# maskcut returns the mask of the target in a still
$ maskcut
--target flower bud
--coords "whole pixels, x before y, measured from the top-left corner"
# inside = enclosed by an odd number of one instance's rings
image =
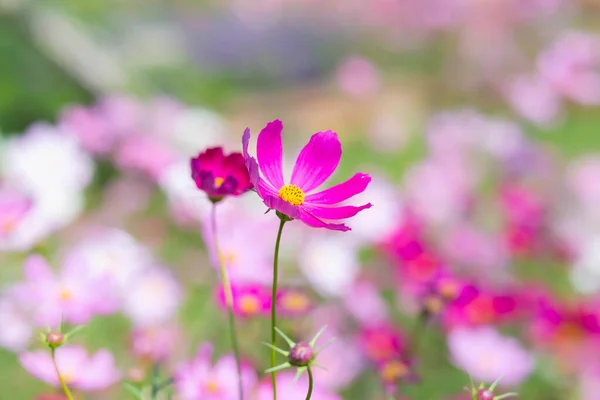
[[[485,389],[480,389],[477,393],[477,400],[492,400],[494,399],[494,395],[491,390]]]
[[[65,339],[63,334],[59,332],[49,332],[46,336],[46,341],[48,345],[52,348],[56,348],[61,346],[64,342],[64,338]]]
[[[311,361],[312,361],[314,356],[314,352],[312,348],[309,344],[304,342],[300,342],[295,345],[289,352],[289,362],[291,365],[299,367],[308,366]]]

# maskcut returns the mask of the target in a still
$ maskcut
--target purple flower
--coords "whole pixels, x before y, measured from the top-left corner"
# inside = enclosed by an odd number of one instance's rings
[[[517,385],[525,379],[532,372],[535,362],[534,357],[524,349],[516,339],[502,336],[493,327],[479,327],[474,329],[464,328],[457,328],[451,331],[448,337],[449,350],[454,364],[468,372],[475,380],[490,381],[502,376],[502,382],[507,385]]]
[[[237,381],[237,372],[235,358],[231,355],[222,356],[214,365],[211,360],[212,356],[212,345],[205,343],[200,346],[198,353],[195,359],[178,367],[175,376],[175,387],[180,400],[238,400],[238,390],[237,385],[231,383]],[[245,397],[249,396],[251,388],[255,385],[257,378],[253,369],[248,365],[242,362],[242,379]]]
[[[244,157],[239,153],[233,153],[225,156],[221,147],[217,147],[208,149],[196,157],[191,159],[191,175],[196,184],[199,189],[205,191],[210,199],[214,201],[218,201],[227,196],[238,196],[253,188],[245,164]]]
[[[285,184],[282,169],[283,150],[281,136],[283,125],[278,119],[269,123],[260,133],[257,140],[257,161],[248,154],[250,132],[247,128],[243,136],[243,149],[251,180],[258,194],[268,208],[273,209],[293,219],[299,219],[307,225],[312,227],[343,231],[351,230],[345,224],[332,222],[352,217],[362,210],[372,207],[371,202],[359,207],[347,205],[339,206],[339,204],[364,191],[371,180],[369,175],[358,173],[348,180],[323,191],[312,193],[330,177],[338,166],[342,153],[341,145],[336,133],[331,131],[319,132],[313,135],[308,143],[301,151],[295,164],[289,184]]]
[[[116,368],[113,356],[109,351],[103,349],[90,356],[85,348],[73,345],[65,345],[55,350],[56,362],[62,377],[69,386],[82,391],[90,391],[103,390],[120,380],[120,373]],[[20,354],[19,360],[24,369],[36,378],[56,387],[60,386],[50,353],[46,350],[38,350]]]

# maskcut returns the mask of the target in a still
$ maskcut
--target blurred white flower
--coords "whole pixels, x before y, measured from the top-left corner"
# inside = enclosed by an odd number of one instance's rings
[[[116,229],[104,229],[92,233],[74,245],[66,256],[64,268],[70,271],[76,271],[87,276],[91,279],[109,278],[120,292],[121,297],[127,293],[131,284],[153,263],[152,256],[146,248],[126,232]]]
[[[137,277],[129,286],[124,301],[123,311],[126,316],[131,319],[134,325],[138,327],[154,326],[168,321],[176,312],[182,300],[182,290],[179,284],[167,269],[158,267],[154,267],[137,276]]]
[[[577,258],[572,266],[570,278],[573,285],[576,290],[582,293],[590,294],[600,292],[600,233],[587,238],[583,243]]]
[[[315,234],[299,252],[299,265],[301,270],[316,291],[325,296],[340,296],[347,292],[355,280],[360,268],[356,246],[341,236],[327,233],[328,234]]]
[[[209,147],[223,146],[227,139],[227,128],[223,119],[217,114],[209,110],[198,108],[190,108],[182,111],[175,120],[172,135],[172,139],[175,146],[180,149],[188,156],[194,156]],[[241,138],[242,132],[240,132],[237,139]]]

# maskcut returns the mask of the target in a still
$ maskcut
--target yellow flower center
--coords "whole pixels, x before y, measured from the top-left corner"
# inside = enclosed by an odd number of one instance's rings
[[[304,295],[300,293],[290,293],[283,297],[282,304],[285,309],[291,311],[297,312],[301,312],[307,310],[310,304],[308,298]]]
[[[216,188],[220,188],[221,186],[224,182],[224,178],[220,177],[216,177],[215,179],[214,177],[214,183]]]
[[[394,382],[403,377],[408,373],[408,369],[407,365],[400,361],[391,361],[385,365],[381,371],[381,377],[384,382]]]
[[[231,264],[234,264],[237,258],[236,254],[232,252],[225,252],[220,254],[220,260],[224,265],[231,266]]]
[[[278,194],[279,198],[292,205],[297,206],[301,205],[304,202],[305,194],[298,186],[291,184],[282,187]]]
[[[67,287],[63,287],[60,291],[59,296],[60,299],[64,301],[69,301],[71,298],[72,300],[73,295],[72,291],[68,288]]]
[[[207,383],[205,388],[207,393],[215,394],[219,392],[220,390],[218,382],[214,379],[210,379]]]
[[[73,371],[67,370],[65,371],[61,371],[61,375],[66,384],[72,384],[75,379],[75,373],[74,375]]]
[[[259,309],[259,303],[257,299],[253,296],[249,295],[246,295],[241,297],[239,305],[242,312],[246,314],[255,314]]]

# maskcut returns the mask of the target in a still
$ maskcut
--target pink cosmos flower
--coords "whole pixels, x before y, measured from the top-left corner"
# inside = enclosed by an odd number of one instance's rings
[[[66,345],[57,349],[55,355],[57,365],[62,376],[69,387],[83,391],[94,391],[106,389],[120,380],[120,374],[115,365],[115,361],[112,354],[107,350],[101,349],[91,356],[84,347],[72,345]],[[56,387],[61,387],[54,367],[50,353],[46,350],[38,350],[22,353],[19,357],[19,361],[25,370],[38,379]]]
[[[125,296],[123,307],[123,313],[132,320],[135,325],[142,327],[152,326],[166,322],[176,313],[182,300],[182,290],[178,282],[168,269],[160,267],[153,267],[146,270],[137,277],[129,286]]]
[[[156,361],[162,361],[172,353],[180,338],[180,331],[179,326],[163,324],[160,325],[136,329],[133,333],[132,338],[132,349],[134,354],[139,357],[147,360]]]
[[[394,359],[400,355],[405,351],[406,344],[400,332],[385,323],[376,326],[364,327],[359,338],[359,345],[366,357],[372,362],[377,364]]]
[[[81,106],[73,106],[64,110],[60,117],[59,126],[67,133],[77,138],[81,147],[93,154],[102,155],[108,153],[112,148],[115,142],[116,136],[113,130],[109,129],[107,121],[94,109]]]
[[[240,198],[236,198],[218,206],[217,229],[221,262],[225,265],[229,278],[233,282],[241,284],[246,283],[253,283],[270,284],[272,277],[272,244],[275,240],[277,221],[273,219],[257,218],[245,210]],[[211,264],[218,272],[219,268],[219,260],[215,249],[211,218],[206,218],[202,223],[202,234],[211,260]],[[256,197],[250,197],[249,199],[259,202]],[[258,205],[262,208],[262,203]]]
[[[277,304],[277,308],[281,315],[289,317],[304,315],[312,309],[313,305],[313,301],[307,293],[297,289],[282,289],[278,291],[276,300]]]
[[[515,78],[506,85],[505,94],[508,101],[514,110],[522,117],[538,125],[546,127],[555,122],[559,116],[561,111],[561,100],[559,94],[543,79],[535,75],[533,76],[520,76]]]
[[[548,49],[541,54],[538,59],[538,69],[543,77],[562,95],[584,105],[596,105],[600,103],[600,41],[597,37],[581,32],[569,32],[560,38]]]
[[[381,82],[378,69],[367,59],[357,56],[352,56],[341,63],[336,74],[337,82],[338,86],[347,94],[358,97],[371,94],[377,91]]]
[[[191,175],[198,189],[205,191],[210,199],[214,200],[219,200],[226,196],[239,196],[252,188],[252,184],[246,167],[244,157],[239,153],[233,153],[225,156],[221,147],[207,149],[196,157],[191,159]]]
[[[491,327],[480,327],[476,328],[457,328],[451,331],[448,337],[449,350],[454,364],[468,372],[474,380],[491,382],[502,376],[502,384],[513,386],[517,385],[529,376],[533,369],[535,362],[534,358],[516,339],[503,336]]]
[[[259,315],[268,315],[271,304],[271,292],[267,287],[256,284],[232,284],[231,286],[233,301],[233,312],[240,317],[249,317]],[[217,292],[217,297],[218,303],[225,311],[226,305],[224,291],[222,286],[220,286]]]
[[[287,400],[298,400],[305,399],[308,387],[308,379],[305,373],[295,382],[295,372],[286,372],[277,374],[277,393],[278,397]],[[311,398],[313,400],[341,400],[342,398],[319,385],[317,380]],[[270,378],[262,381],[259,385],[257,391],[256,400],[268,400],[273,398],[273,392]]]
[[[360,211],[372,207],[370,203],[358,207],[347,205],[339,206],[339,204],[364,191],[371,180],[367,174],[358,173],[348,180],[330,188],[316,193],[312,193],[332,175],[339,163],[342,153],[341,144],[338,139],[337,134],[331,131],[320,132],[313,135],[308,143],[301,151],[295,164],[289,184],[285,184],[282,169],[282,158],[283,152],[281,136],[283,126],[279,119],[269,123],[260,133],[257,140],[257,153],[258,163],[254,158],[249,156],[248,148],[251,133],[247,128],[243,136],[243,149],[251,180],[258,194],[268,208],[273,209],[294,219],[299,219],[308,226],[333,230],[346,231],[351,229],[344,224],[331,222],[353,217]]]
[[[383,323],[387,319],[388,313],[387,305],[374,284],[366,280],[356,281],[344,297],[344,305],[354,317],[359,322],[364,325],[369,326],[377,325]]]
[[[15,352],[25,350],[33,336],[34,332],[34,327],[27,313],[15,298],[13,287],[5,288],[0,301],[0,325],[3,329],[0,329],[0,347],[10,350]]]
[[[34,321],[41,326],[58,326],[62,317],[67,322],[75,324],[83,324],[96,315],[103,315],[112,313],[116,311],[117,305],[110,281],[104,278],[92,279],[75,271],[63,270],[56,276],[43,257],[35,255],[27,258],[24,264],[25,282],[15,285],[15,299],[33,312]]]
[[[31,199],[15,191],[0,188],[0,239],[1,239],[10,234],[26,216],[32,207],[32,203]]]
[[[114,155],[115,163],[122,169],[140,172],[152,179],[159,180],[163,172],[176,162],[179,156],[178,152],[170,148],[157,138],[139,135],[133,135],[123,140],[119,145]]]
[[[210,344],[204,343],[200,347],[195,359],[178,367],[175,374],[175,387],[180,400],[238,400],[238,390],[237,385],[232,383],[237,382],[237,372],[235,358],[231,355],[222,356],[213,366],[212,359],[213,348]],[[245,399],[258,379],[252,367],[246,363],[242,361],[242,379]]]

